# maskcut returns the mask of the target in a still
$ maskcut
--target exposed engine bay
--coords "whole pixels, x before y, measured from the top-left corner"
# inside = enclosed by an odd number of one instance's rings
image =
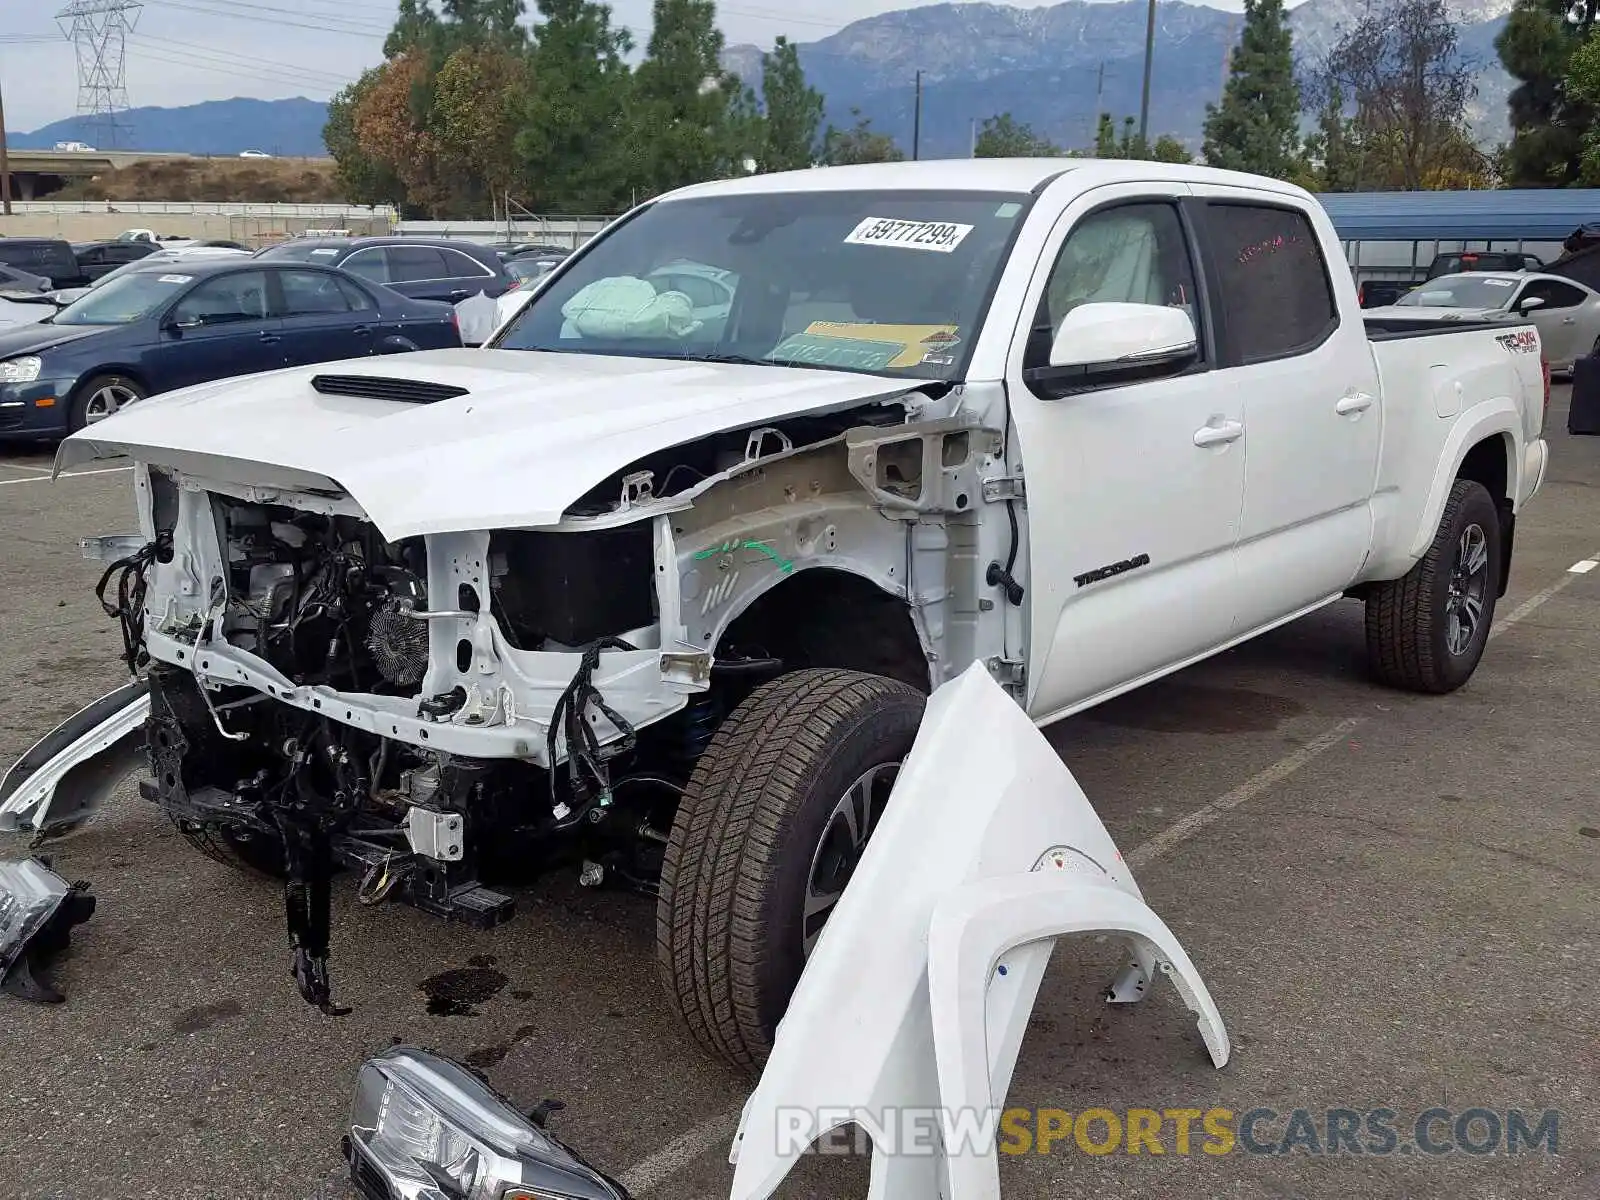
[[[375,904],[393,895],[439,915],[487,928],[512,916],[513,900],[488,884],[561,863],[577,865],[586,883],[610,876],[650,893],[679,792],[711,726],[705,699],[669,723],[638,733],[590,682],[599,647],[635,648],[609,631],[632,631],[653,622],[651,527],[646,523],[580,534],[503,531],[491,536],[486,604],[508,643],[519,651],[589,646],[549,725],[550,762],[558,735],[572,752],[555,772],[527,761],[480,759],[426,750],[280,703],[251,686],[205,688],[190,669],[149,659],[138,639],[147,567],[171,552],[170,535],[106,571],[101,599],[124,620],[131,662],[147,668],[151,705],[147,742],[152,779],[140,785],[192,842],[216,858],[287,877],[287,915],[297,983],[306,1000],[335,1015],[327,969],[330,877],[340,867],[361,872],[359,900]],[[475,587],[461,585],[442,611],[430,608],[424,538],[389,544],[365,521],[211,496],[213,515],[226,558],[226,585],[213,620],[228,644],[266,661],[295,686],[410,700],[425,719],[448,720],[467,700],[464,687],[419,695],[429,666],[429,621],[474,617],[481,601]],[[625,735],[602,747],[589,717],[595,708]],[[727,664],[752,685],[764,676],[760,660]]]

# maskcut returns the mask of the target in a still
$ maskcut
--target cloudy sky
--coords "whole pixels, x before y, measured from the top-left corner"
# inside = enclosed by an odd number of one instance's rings
[[[269,99],[299,96],[324,99],[381,58],[381,44],[396,7],[394,0],[144,0],[127,46],[126,80],[131,106],[175,106],[240,96]],[[64,0],[0,0],[0,79],[8,128],[26,132],[73,114],[77,103],[75,53],[50,16]],[[880,12],[916,6],[916,0],[811,0],[806,17],[786,15],[781,0],[736,0],[718,5],[722,27],[730,43],[750,42],[766,46],[781,32],[798,41],[816,40],[854,20]],[[647,38],[651,0],[612,0],[615,19],[631,28],[640,44]],[[1243,0],[1203,0],[1215,7],[1240,10]]]

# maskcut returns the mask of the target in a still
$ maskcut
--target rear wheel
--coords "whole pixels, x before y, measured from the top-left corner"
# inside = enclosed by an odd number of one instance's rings
[[[139,384],[127,376],[113,373],[93,377],[80,386],[73,395],[69,417],[70,429],[75,432],[106,418],[145,397],[146,393]]]
[[[1494,614],[1501,575],[1501,527],[1499,510],[1487,490],[1475,481],[1458,479],[1452,487],[1433,542],[1420,561],[1403,578],[1376,585],[1366,599],[1366,634],[1371,668],[1382,682],[1407,690],[1439,694],[1456,690],[1472,676],[1485,649]]]
[[[758,1070],[770,1053],[776,1028],[808,957],[884,810],[898,770],[914,741],[926,699],[919,691],[891,679],[849,670],[809,669],[787,673],[756,690],[728,716],[697,763],[677,814],[664,860],[657,919],[658,964],[669,998],[698,1043],[741,1070]]]

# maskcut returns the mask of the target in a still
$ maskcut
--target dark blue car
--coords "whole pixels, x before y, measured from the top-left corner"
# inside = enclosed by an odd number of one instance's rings
[[[309,264],[264,262],[242,257],[141,266],[100,286],[38,323],[0,329],[0,437],[51,438],[74,432],[143,397],[227,377],[360,356],[462,345],[455,310],[450,304],[411,299],[330,268]]]

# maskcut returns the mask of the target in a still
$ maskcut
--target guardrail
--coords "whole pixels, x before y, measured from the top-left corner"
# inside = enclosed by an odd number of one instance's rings
[[[393,223],[399,214],[390,206],[365,206],[335,203],[285,203],[74,200],[70,201],[31,201],[13,200],[12,211],[18,214],[45,214],[90,213],[243,216],[263,218],[330,218],[385,219]]]
[[[504,240],[539,242],[575,249],[598,233],[616,217],[608,216],[563,216],[544,218],[526,218],[510,221],[444,221],[410,220],[398,222],[394,229],[395,235],[460,238],[480,242],[496,242]]]

